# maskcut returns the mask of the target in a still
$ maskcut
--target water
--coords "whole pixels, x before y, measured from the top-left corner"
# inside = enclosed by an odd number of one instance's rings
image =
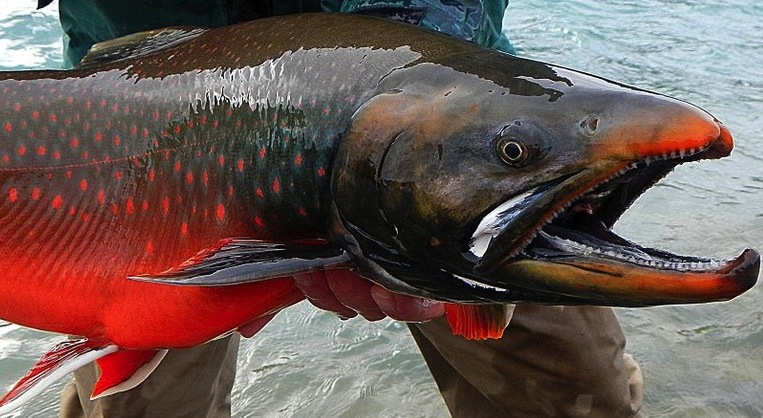
[[[594,1],[535,2],[528,0],[513,0],[505,24],[521,54],[662,92],[698,104],[726,123],[738,143],[730,159],[684,165],[639,200],[616,226],[619,232],[635,241],[684,253],[723,257],[736,256],[745,246],[763,247],[763,130],[763,39],[763,5],[753,1],[708,2],[687,0]],[[414,417],[444,416],[448,414],[405,327],[393,321],[370,323],[360,320],[343,321],[302,304],[279,315],[263,332],[243,343],[233,400],[235,416]],[[634,354],[646,373],[645,415],[657,417],[763,417],[763,291],[760,285],[728,304],[617,310],[628,338],[628,351]],[[33,2],[0,1],[0,65],[3,69],[57,67],[60,60],[60,40],[54,10],[30,13]],[[0,387],[7,387],[35,361],[58,337],[10,325],[0,326]],[[11,416],[54,416],[59,385]]]

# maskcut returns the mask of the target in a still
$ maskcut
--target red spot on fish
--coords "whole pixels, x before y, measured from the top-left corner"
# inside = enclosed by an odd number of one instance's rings
[[[204,170],[202,173],[202,182],[205,186],[208,185],[209,179],[209,175],[207,170]]]
[[[216,119],[215,119],[212,124],[213,128],[218,128],[219,126],[219,121]]]
[[[215,213],[216,216],[219,221],[223,221],[225,217],[225,208],[223,204],[219,203],[218,204]]]
[[[119,208],[117,204],[115,203],[111,205],[110,209],[113,215],[117,215],[119,210]]]
[[[72,147],[73,148],[77,148],[79,144],[79,142],[78,138],[74,137],[75,138],[72,138],[70,142]]]
[[[69,211],[69,215],[71,216],[75,215],[76,211],[74,207],[70,207]]]
[[[149,169],[147,177],[148,177],[149,182],[153,182],[155,178],[155,169],[151,168],[152,169]]]
[[[275,178],[272,183],[272,187],[271,187],[274,193],[279,193],[280,191],[280,182],[278,178]]]
[[[180,162],[181,161],[176,161],[174,165],[174,170],[175,172],[179,172],[181,170],[182,166]]]
[[[41,195],[41,190],[39,187],[35,187],[34,189],[33,187],[31,194],[31,198],[35,201],[39,200]]]
[[[145,252],[148,255],[153,255],[154,251],[154,245],[152,241],[150,241],[146,243]]]
[[[3,163],[7,163],[6,164],[10,162],[10,156],[8,154],[4,154],[2,158]]]
[[[50,122],[55,123],[57,122],[57,115],[55,114],[50,114],[49,117]]]
[[[143,200],[141,204],[141,210],[144,211],[148,210],[149,205],[147,201],[145,200]]]
[[[115,171],[114,174],[114,178],[117,180],[121,180],[123,176],[123,173],[120,171]]]
[[[33,111],[31,115],[32,118],[35,119],[39,119],[40,114],[39,113],[38,111]]]
[[[187,235],[188,233],[188,226],[187,222],[183,222],[181,225],[181,229],[180,231],[182,235]]]
[[[100,189],[97,194],[97,200],[100,205],[106,204],[105,203],[106,197],[105,192],[103,189]]]
[[[175,125],[175,128],[174,126],[173,130],[175,134],[179,134],[181,133],[181,129],[180,125]]]
[[[186,181],[189,185],[192,184],[193,184],[194,178],[193,173],[190,171],[189,170],[186,174]]]
[[[82,155],[83,159],[87,160],[89,157],[89,152],[87,151],[83,151]]]
[[[90,214],[86,212],[82,214],[82,221],[84,222],[88,222],[90,219]]]
[[[100,142],[103,140],[103,136],[102,132],[98,131],[97,131],[94,136],[94,138],[96,142]]]
[[[234,193],[234,188],[233,186],[229,186],[228,189],[227,194],[229,197],[233,197]]]
[[[10,122],[6,122],[4,125],[4,130],[9,133],[12,132],[13,128],[13,126]]]
[[[17,150],[17,154],[20,156],[22,156],[26,154],[26,147],[24,146],[19,146]]]
[[[322,167],[321,167],[317,169],[317,173],[319,177],[320,175],[321,177],[326,175],[326,170]]]
[[[88,187],[88,183],[86,179],[82,179],[79,184],[79,186],[80,190],[85,191],[86,191]]]
[[[61,154],[60,151],[55,151],[53,154],[53,158],[57,160],[59,160],[61,158]]]
[[[219,155],[217,161],[219,166],[222,167],[223,167],[225,162],[225,158],[224,155]]]
[[[161,203],[163,213],[166,214],[169,212],[170,202],[168,197],[164,197]]]
[[[117,113],[119,111],[119,107],[118,104],[114,104],[111,106],[111,110],[113,113]]]
[[[254,219],[254,224],[261,228],[264,228],[266,224],[262,218],[258,216],[257,215]]]
[[[301,206],[298,210],[298,214],[301,216],[306,216],[307,214],[306,210],[302,207]]]
[[[150,132],[149,131],[147,128],[144,128],[142,131],[141,135],[144,139],[149,137]]]
[[[239,159],[237,162],[236,166],[238,171],[241,172],[244,170],[244,164],[245,164],[243,159]]]
[[[37,149],[37,154],[41,156],[44,156],[46,153],[46,148],[43,146],[39,146]]]
[[[100,104],[101,107],[106,107],[107,105],[107,103],[105,99],[101,99]]]
[[[207,121],[207,117],[206,115],[202,115],[200,118],[200,124],[202,125],[206,125]]]
[[[22,107],[20,103],[15,103],[13,107],[14,111],[18,112],[21,111]]]
[[[255,192],[258,197],[262,198],[264,197],[264,193],[262,189],[258,187]]]
[[[115,135],[113,138],[113,143],[115,146],[119,146],[121,143],[121,137],[119,135]]]
[[[153,113],[153,120],[157,121],[159,120],[161,116],[159,111],[157,110],[156,109]]]
[[[134,124],[130,126],[130,131],[131,135],[137,135],[138,131],[138,127]]]
[[[302,162],[302,158],[301,153],[298,153],[295,158],[294,161],[295,165],[300,166],[301,166]]]
[[[55,209],[59,209],[61,208],[63,203],[63,199],[61,195],[57,195],[53,198],[52,203],[52,207]]]
[[[130,197],[128,197],[126,203],[126,207],[125,209],[127,214],[133,214],[134,212],[134,203],[132,198]]]
[[[265,147],[261,147],[259,151],[259,157],[261,158],[265,158],[267,151]]]
[[[18,190],[15,188],[10,188],[8,192],[8,198],[11,203],[13,203],[17,201],[18,199]]]

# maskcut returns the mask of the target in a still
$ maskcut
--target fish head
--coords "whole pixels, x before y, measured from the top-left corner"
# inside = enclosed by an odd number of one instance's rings
[[[364,256],[374,259],[385,271],[431,297],[458,302],[531,302],[634,306],[726,300],[741,294],[756,282],[760,262],[758,253],[749,249],[734,260],[713,260],[701,257],[681,256],[637,245],[613,233],[611,228],[634,200],[682,162],[728,156],[734,145],[728,129],[704,110],[678,100],[564,68],[504,55],[488,59],[476,55],[452,65],[422,63],[390,73],[379,85],[379,93],[357,110],[341,144],[334,169],[333,192],[342,221],[358,240]]]

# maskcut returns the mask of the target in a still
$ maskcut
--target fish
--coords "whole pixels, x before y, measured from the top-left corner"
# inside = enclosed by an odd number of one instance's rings
[[[0,319],[28,327],[72,336],[49,351],[0,401],[0,413],[10,411],[74,369],[95,361],[101,373],[91,397],[96,398],[134,387],[152,372],[168,349],[197,346],[229,334],[246,323],[272,315],[304,299],[292,276],[331,268],[352,270],[390,290],[446,302],[446,315],[455,333],[471,339],[499,338],[508,321],[508,303],[523,302],[556,305],[646,306],[731,300],[754,286],[761,258],[754,248],[726,260],[677,255],[635,244],[613,233],[612,226],[637,198],[681,163],[727,156],[734,146],[729,129],[706,111],[682,101],[563,67],[509,55],[417,27],[361,15],[307,14],[259,20],[218,29],[164,28],[96,44],[77,69],[0,72]]]

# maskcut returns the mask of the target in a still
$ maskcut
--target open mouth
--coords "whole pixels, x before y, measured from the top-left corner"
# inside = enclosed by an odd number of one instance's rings
[[[469,252],[478,259],[473,271],[480,276],[494,276],[493,271],[507,268],[508,263],[513,263],[522,268],[524,261],[539,261],[546,270],[533,276],[543,275],[541,284],[524,281],[512,282],[517,286],[547,291],[556,291],[562,288],[573,297],[578,289],[588,289],[585,280],[594,277],[596,291],[606,296],[610,285],[617,292],[633,292],[640,286],[644,293],[683,286],[681,292],[692,293],[692,286],[703,288],[696,300],[686,296],[688,302],[728,299],[750,288],[756,282],[760,263],[758,253],[748,249],[735,259],[721,260],[702,257],[678,255],[663,250],[644,247],[619,236],[612,231],[612,226],[637,198],[681,163],[720,156],[710,143],[706,148],[685,150],[648,158],[633,164],[600,183],[583,187],[582,193],[562,198],[561,209],[547,209],[560,207],[560,191],[573,175],[532,189],[500,205],[484,217],[472,236]],[[533,220],[529,229],[518,236],[515,230],[522,217],[534,210]],[[575,266],[580,273],[569,274],[563,279],[556,279],[558,266]],[[599,278],[605,275],[616,279],[608,281]],[[627,283],[632,277],[636,278],[633,285]],[[542,205],[546,213],[538,212]],[[724,127],[721,135],[728,134]],[[683,295],[675,300],[683,301]]]
[[[579,197],[565,210],[545,224],[522,251],[523,257],[548,259],[569,257],[573,255],[639,265],[648,268],[679,271],[714,272],[730,264],[733,260],[719,260],[701,257],[677,255],[658,249],[643,247],[617,235],[610,229],[635,199],[686,159],[699,154],[695,152],[687,156],[651,162],[639,163],[624,173],[596,187],[591,191]]]

